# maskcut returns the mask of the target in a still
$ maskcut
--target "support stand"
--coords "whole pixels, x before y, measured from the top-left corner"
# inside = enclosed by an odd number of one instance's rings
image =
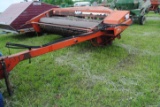
[[[12,87],[11,87],[9,79],[9,74],[6,70],[6,66],[4,62],[3,61],[1,62],[3,70],[3,74],[5,81],[5,82],[9,96],[11,96],[13,93]]]

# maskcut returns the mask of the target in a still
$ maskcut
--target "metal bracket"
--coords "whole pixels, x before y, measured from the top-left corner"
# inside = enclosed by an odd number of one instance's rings
[[[10,84],[9,78],[9,74],[6,70],[6,65],[4,61],[1,62],[3,70],[3,74],[5,81],[5,82],[9,96],[11,96],[13,94],[13,90]]]

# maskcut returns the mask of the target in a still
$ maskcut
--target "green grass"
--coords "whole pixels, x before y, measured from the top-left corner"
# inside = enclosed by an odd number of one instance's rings
[[[86,42],[69,47],[37,57],[32,59],[32,63],[30,65],[27,60],[20,63],[14,68],[10,75],[10,79],[14,87],[14,95],[11,97],[8,96],[4,82],[5,81],[0,81],[0,90],[3,94],[6,107],[22,107],[20,106],[29,107],[36,107],[34,106],[43,107],[156,107],[160,106],[160,81],[159,83],[160,75],[160,29],[160,20],[148,20],[144,26],[141,26],[137,24],[132,25],[126,30],[122,33],[122,37],[120,40],[116,39],[111,46],[103,47],[93,47],[90,42]],[[27,36],[23,35],[14,35],[9,34],[5,35],[0,35],[0,51],[2,51],[4,55],[9,55],[8,50],[5,46],[5,43],[10,41],[11,42],[19,43],[31,45],[38,45],[46,43],[51,41],[59,37],[55,35],[44,35],[38,37],[34,35]],[[16,50],[10,49],[11,53],[17,53],[23,50]]]
[[[160,14],[153,12],[155,11],[150,11],[148,15],[147,13],[146,16],[153,17],[159,17],[160,15]]]

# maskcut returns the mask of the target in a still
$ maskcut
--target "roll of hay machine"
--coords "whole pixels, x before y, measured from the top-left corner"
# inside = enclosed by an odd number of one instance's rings
[[[133,21],[137,21],[138,23],[142,25],[145,24],[146,19],[145,14],[149,12],[149,7],[150,9],[151,4],[150,0],[113,0],[113,2],[111,6],[111,8],[115,8],[119,10],[129,10],[131,15],[130,17],[131,17]]]
[[[6,47],[11,48],[24,48],[27,50],[22,52],[7,56],[1,56],[0,59],[0,79],[5,79],[5,81],[9,95],[11,95],[13,91],[9,81],[9,75],[8,75],[15,66],[20,62],[24,60],[33,58],[49,52],[55,51],[59,49],[80,43],[85,41],[89,41],[95,46],[103,46],[111,43],[115,38],[120,38],[121,36],[120,35],[132,22],[129,16],[131,16],[130,15],[129,11],[126,11],[112,10],[108,8],[104,7],[73,7],[69,8],[54,8],[43,13],[37,16],[26,22],[26,24],[31,24],[36,32],[38,33],[43,32],[51,32],[55,34],[59,34],[63,36],[62,38],[49,43],[38,46],[30,46],[22,44],[10,43],[6,43]]]

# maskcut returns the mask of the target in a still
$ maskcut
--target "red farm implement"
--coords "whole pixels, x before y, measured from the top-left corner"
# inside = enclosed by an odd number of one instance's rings
[[[160,4],[160,0],[151,0],[151,5],[150,10],[155,12],[156,14],[158,11],[158,7]]]
[[[33,18],[29,21],[28,20],[27,24],[32,24],[33,27],[36,32],[50,32],[58,34],[60,34],[64,37],[62,39],[58,40],[39,46],[30,46],[21,44],[9,43],[6,44],[6,47],[11,48],[26,48],[26,51],[25,51],[15,54],[8,56],[4,56],[0,57],[0,79],[4,78],[6,83],[7,89],[10,95],[12,94],[12,90],[8,77],[9,72],[20,62],[24,60],[39,56],[46,53],[58,50],[62,48],[77,44],[86,41],[91,41],[91,43],[95,46],[100,46],[109,44],[116,38],[120,38],[120,34],[132,23],[131,19],[129,18],[130,14],[129,11],[115,11],[105,7],[74,7],[70,8],[55,8],[47,11]]]

